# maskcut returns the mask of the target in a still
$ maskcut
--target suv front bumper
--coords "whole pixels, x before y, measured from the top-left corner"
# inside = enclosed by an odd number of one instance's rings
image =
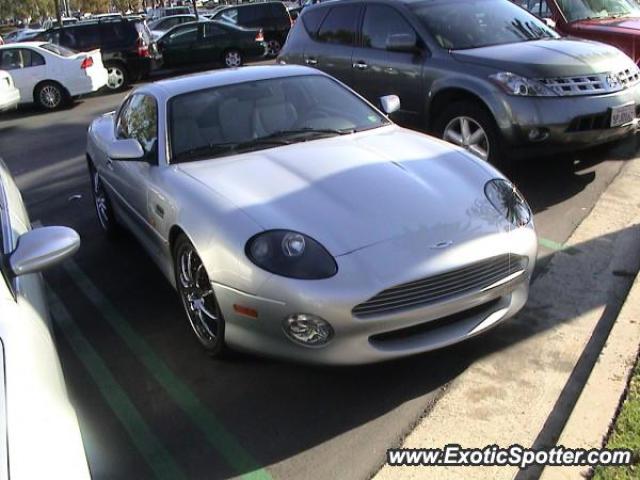
[[[577,148],[583,148],[608,142],[621,138],[635,130],[640,111],[640,84],[620,92],[603,95],[564,97],[519,97],[503,95],[501,106],[503,115],[496,115],[500,131],[512,150],[521,150],[524,154],[537,152],[542,148],[545,152],[569,150]],[[617,127],[611,127],[611,112],[614,108],[634,103],[636,110],[636,120]]]

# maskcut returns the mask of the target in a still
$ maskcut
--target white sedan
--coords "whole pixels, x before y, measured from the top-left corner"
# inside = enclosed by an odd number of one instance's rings
[[[32,229],[20,194],[4,163],[0,160],[0,478],[23,479],[89,480],[90,476],[76,414],[69,400],[51,328],[42,280],[39,272],[60,262],[77,251],[80,241],[77,233],[67,227],[47,227]]]
[[[60,46],[43,42],[26,42],[0,46],[0,69],[8,71],[11,75],[16,86],[20,92],[20,103],[29,103],[34,102],[43,108],[49,110],[57,109],[66,103],[72,98],[97,91],[107,84],[108,74],[102,63],[101,55],[99,49],[91,52],[78,53]]]
[[[20,93],[14,84],[12,78],[8,72],[0,70],[0,112],[12,109],[16,107],[20,100]]]

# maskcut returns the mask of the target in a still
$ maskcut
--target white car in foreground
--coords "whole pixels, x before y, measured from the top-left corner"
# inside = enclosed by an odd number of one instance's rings
[[[101,55],[99,49],[89,52],[79,53],[54,44],[42,42],[26,42],[0,46],[0,69],[8,71],[11,75],[16,86],[20,92],[20,103],[29,103],[34,102],[43,108],[49,110],[56,109],[68,102],[71,98],[97,91],[107,84],[108,74],[102,63]]]
[[[14,84],[12,78],[8,72],[0,70],[0,112],[6,111],[16,107],[20,100],[20,93]]]
[[[40,271],[58,263],[78,250],[80,240],[76,232],[66,227],[47,227],[32,229],[20,193],[0,158],[0,479],[88,480],[90,477],[76,414],[69,400],[58,355],[52,334]]]

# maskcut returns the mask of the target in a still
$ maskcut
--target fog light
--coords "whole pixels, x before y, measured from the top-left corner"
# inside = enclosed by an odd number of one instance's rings
[[[538,142],[546,140],[549,136],[549,130],[544,128],[532,128],[528,133],[528,139],[533,142]]]
[[[323,319],[317,316],[309,314],[294,314],[285,319],[283,323],[283,330],[288,337],[295,342],[309,347],[321,346],[329,342],[333,335],[333,329],[329,323]]]

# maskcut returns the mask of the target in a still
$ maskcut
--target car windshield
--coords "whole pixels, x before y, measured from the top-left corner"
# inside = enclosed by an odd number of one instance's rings
[[[640,16],[640,8],[634,1],[630,0],[558,0],[558,5],[561,10],[569,22],[582,20]]]
[[[317,74],[255,81],[192,92],[174,97],[169,103],[168,122],[173,163],[211,158],[340,135],[344,135],[379,127],[391,123],[385,117],[351,92],[332,79]]]
[[[46,44],[40,45],[41,48],[63,57],[70,57],[78,53],[73,50],[54,44],[48,43]]]
[[[453,50],[473,48],[551,38],[559,38],[559,35],[534,16],[508,1],[500,0],[437,0],[428,2],[424,1],[410,4],[414,12],[425,27],[442,47]]]

